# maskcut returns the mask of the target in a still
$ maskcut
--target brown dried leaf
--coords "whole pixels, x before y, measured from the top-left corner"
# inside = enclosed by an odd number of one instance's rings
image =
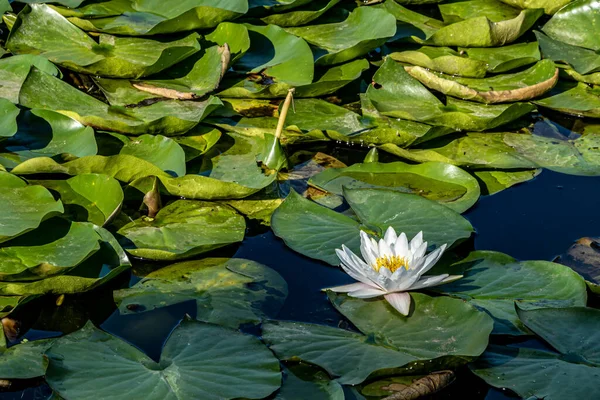
[[[580,239],[563,254],[553,261],[569,267],[574,270],[583,277],[591,290],[595,293],[600,294],[600,238],[593,238],[585,237]]]
[[[422,378],[418,379],[408,386],[395,384],[393,384],[381,389],[398,391],[382,400],[414,400],[424,396],[430,395],[441,390],[452,383],[455,379],[455,375],[453,371],[445,370],[444,371],[434,372]]]

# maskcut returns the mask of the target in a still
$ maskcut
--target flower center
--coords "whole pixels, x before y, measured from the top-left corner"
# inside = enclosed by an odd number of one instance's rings
[[[409,269],[408,261],[406,258],[398,256],[392,256],[390,257],[386,256],[384,257],[380,257],[375,260],[375,265],[372,266],[374,270],[378,272],[381,268],[385,267],[393,273],[401,268]]]

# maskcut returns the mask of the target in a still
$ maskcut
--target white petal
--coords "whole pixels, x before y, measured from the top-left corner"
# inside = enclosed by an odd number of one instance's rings
[[[388,245],[389,246],[392,248],[397,239],[397,235],[394,229],[390,226],[387,230],[385,234],[384,239]]]
[[[370,287],[370,286],[363,283],[357,282],[358,283],[353,283],[351,284],[333,287],[322,289],[323,290],[331,290],[329,291],[344,293],[354,291],[361,289],[365,287]]]
[[[409,315],[411,300],[409,293],[403,292],[398,293],[394,293],[386,294],[384,297],[388,302],[391,305],[401,314],[405,316]]]
[[[409,254],[408,241],[405,233],[403,231],[398,237],[395,244],[394,249],[395,255],[401,257],[406,258]]]
[[[404,271],[407,271],[403,274],[392,277],[393,282],[393,291],[403,291],[407,290],[413,286],[419,279],[420,275],[415,274],[413,270]],[[394,275],[399,272],[397,270]]]
[[[347,293],[349,296],[357,298],[371,298],[381,296],[386,294],[387,292],[386,291],[374,288],[367,285],[362,285],[364,286],[356,290]]]
[[[394,255],[390,247],[383,238],[379,241],[379,257],[390,257]]]
[[[370,265],[374,265],[376,260],[377,256],[373,251],[370,240],[366,233],[361,230],[361,244],[360,249],[362,256],[366,263]]]
[[[419,269],[418,272],[419,275],[423,275],[433,267],[441,257],[446,248],[446,243],[440,247],[428,255],[427,255],[423,264]]]
[[[411,251],[413,251],[413,260],[415,261],[421,258],[425,255],[427,248],[427,242],[423,242],[420,246],[413,250],[411,247]]]
[[[437,285],[449,276],[448,274],[440,274],[442,275],[430,276],[425,276],[410,287],[410,290],[415,290],[427,287],[429,287]]]
[[[420,247],[423,242],[423,232],[421,231],[411,240],[410,245],[410,249],[412,253],[414,253],[416,249]]]
[[[370,242],[373,253],[375,254],[376,258],[379,257],[379,248],[377,243],[378,242],[374,240],[376,239],[370,238]]]
[[[378,274],[373,269],[357,256],[348,248],[344,245],[342,245],[343,251],[342,256],[344,261],[341,265],[342,269],[349,275],[355,279],[368,285],[376,287],[382,287],[378,282]],[[337,257],[340,257],[339,252]]]

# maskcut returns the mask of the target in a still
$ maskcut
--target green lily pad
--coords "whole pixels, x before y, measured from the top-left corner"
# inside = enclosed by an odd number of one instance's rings
[[[370,377],[406,372],[424,371],[430,369],[456,366],[475,358],[485,350],[492,327],[492,322],[490,318],[464,302],[446,297],[433,298],[419,293],[411,293],[415,308],[408,317],[401,316],[384,300],[372,299],[368,301],[330,293],[330,298],[336,308],[356,325],[361,333],[319,325],[291,322],[271,322],[263,325],[263,338],[281,360],[298,359],[321,367],[343,384],[357,384]]]
[[[390,59],[386,60],[373,77],[374,83],[367,89],[366,96],[383,115],[433,124],[448,126],[456,129],[481,131],[494,128],[512,121],[528,113],[534,109],[533,105],[522,103],[516,103],[508,105],[485,105],[448,98],[446,106],[415,79],[409,75],[402,66]]]
[[[104,225],[119,212],[124,198],[123,192],[118,181],[109,176],[101,174],[80,174],[66,180],[35,181],[36,183],[59,193],[62,202],[66,210],[73,220],[88,221],[100,226]]]
[[[484,16],[493,22],[498,22],[512,19],[517,17],[520,13],[520,9],[516,8],[497,0],[472,0],[468,1],[459,1],[438,5],[439,9],[445,23],[450,24],[472,18]]]
[[[575,81],[587,83],[591,85],[600,85],[600,72],[597,72],[589,74],[580,74],[574,70],[570,68],[566,68],[561,70],[561,75],[567,79],[575,80]]]
[[[453,274],[463,275],[463,279],[431,289],[432,290],[460,298],[489,313],[494,319],[494,334],[505,334],[516,335],[529,334],[519,319],[514,308],[515,301],[519,301],[519,305],[534,308],[549,306],[560,307],[585,306],[587,299],[585,282],[575,272],[559,264],[543,261],[526,261],[520,262],[505,254],[488,251],[480,251],[472,253],[465,259],[445,269]]]
[[[19,103],[19,93],[22,85],[27,77],[32,66],[34,66],[45,73],[56,76],[61,75],[57,67],[45,58],[41,56],[29,54],[23,55],[15,55],[0,59],[0,97],[10,100],[13,103]]]
[[[600,2],[597,0],[575,0],[559,10],[543,27],[541,30],[551,38],[572,45],[582,47],[597,51],[600,50],[600,36],[597,34],[596,27],[600,25]]]
[[[541,9],[522,10],[517,17],[510,19],[497,22],[493,22],[485,16],[480,16],[471,18],[448,25],[440,29],[425,40],[414,38],[419,43],[438,46],[484,47],[491,47],[502,46],[513,42],[530,29],[537,20],[545,12]]]
[[[0,139],[13,136],[18,130],[17,120],[20,110],[9,100],[4,98],[0,98]]]
[[[176,4],[154,0],[143,0],[127,1],[113,0],[99,4],[91,3],[79,8],[59,9],[58,11],[67,16],[72,16],[68,21],[87,31],[104,32],[119,35],[137,36],[142,35],[152,35],[213,28],[223,21],[232,20],[245,14],[248,10],[247,0],[223,0],[216,2],[208,0],[188,0],[180,1]],[[105,16],[101,7],[106,7]]]
[[[455,77],[430,71],[421,67],[405,67],[409,74],[431,89],[433,89],[445,94],[467,100],[475,101],[488,104],[493,103],[501,103],[528,100],[538,97],[551,89],[558,82],[559,71],[551,60],[543,60],[526,70],[511,74],[498,75],[488,78],[471,78]]]
[[[186,174],[185,154],[182,148],[177,142],[170,138],[159,135],[141,135],[132,140],[127,139],[119,154],[131,155],[150,162],[158,167],[162,170],[176,176],[182,176]]]
[[[160,102],[145,106],[131,107],[109,106],[103,102],[80,91],[59,79],[33,68],[22,87],[19,98],[19,103],[27,107],[53,110],[70,117],[85,125],[91,126],[98,129],[136,135],[147,133],[152,134],[174,135],[183,133],[192,128],[216,108],[222,104],[217,98],[211,97],[204,101],[197,101],[185,102],[172,100]],[[148,96],[148,93],[138,91],[130,85],[128,81],[103,80],[102,90],[111,91],[129,91],[134,90]],[[107,81],[113,83],[115,88],[109,87]]]
[[[381,9],[366,7],[359,7],[352,12],[344,22],[301,27],[286,28],[287,32],[302,38],[315,47],[315,64],[320,65],[331,65],[343,63],[362,56],[385,43],[389,38],[393,37],[396,31],[396,21],[392,15]],[[340,36],[339,31],[344,31],[344,35]]]
[[[594,51],[580,47],[567,44],[557,40],[552,39],[540,32],[534,31],[538,40],[541,51],[545,58],[553,59],[553,61],[566,63],[573,67],[575,71],[581,74],[587,74],[600,71],[600,55]]]
[[[230,66],[234,64],[249,50],[251,44],[248,29],[242,24],[237,24],[229,22],[223,22],[218,25],[214,31],[204,37],[205,40],[218,45],[223,47],[226,43],[229,48],[230,54]]]
[[[24,379],[30,379],[40,377],[44,375],[47,367],[47,360],[44,359],[43,354],[51,345],[52,340],[39,340],[21,343],[13,346],[7,349],[4,342],[4,333],[0,331],[0,377],[7,380]]]
[[[63,206],[60,200],[55,200],[50,192],[43,187],[38,185],[27,185],[27,183],[16,176],[9,173],[0,171],[0,202],[4,208],[4,212],[0,214],[0,243],[12,238],[37,228],[41,222],[63,212]]]
[[[567,266],[571,268],[583,277],[591,291],[600,295],[600,239],[585,237],[578,240],[564,253],[553,261]]]
[[[33,4],[28,6],[20,13],[7,41],[7,49],[16,54],[39,54],[60,65],[79,72],[110,77],[129,78],[137,78],[157,73],[183,60],[200,50],[199,35],[195,33],[181,39],[172,41],[158,41],[138,38],[116,37],[101,33],[98,43],[50,7],[42,4]]]
[[[537,9],[541,8],[544,9],[545,13],[551,15],[555,14],[556,12],[564,6],[570,3],[573,0],[499,0],[505,3],[522,9]]]
[[[493,170],[487,171],[474,171],[473,174],[479,180],[482,194],[487,195],[492,195],[518,184],[531,180],[541,173],[541,169],[528,169],[530,170],[514,171],[497,171]]]
[[[218,142],[221,137],[221,132],[217,129],[211,127],[198,125],[181,136],[177,136],[172,138],[175,142],[179,144],[184,151],[185,155],[185,161],[188,162],[204,154]]]
[[[93,128],[85,126],[65,115],[50,110],[34,109],[22,111],[17,121],[19,126],[18,130],[15,135],[3,142],[0,148],[0,162],[7,167],[12,168],[25,160],[41,156],[49,157],[64,154],[80,157],[97,154],[97,147]]]
[[[497,73],[502,73],[510,71],[517,68],[532,64],[540,60],[541,57],[537,42],[531,42],[529,43],[521,43],[492,48],[459,48],[459,51],[464,51],[467,56],[471,59],[486,63],[488,72]]]
[[[174,260],[187,258],[230,244],[242,241],[244,237],[245,227],[245,220],[231,208],[227,206],[214,203],[186,200],[178,200],[161,209],[155,218],[143,217],[124,226],[117,233],[123,236],[122,243],[124,248],[133,256],[153,260]]]
[[[389,41],[402,40],[413,38],[426,39],[433,35],[436,31],[445,26],[444,22],[416,12],[402,6],[393,0],[387,0],[382,4],[378,4],[372,7],[384,9],[395,17],[397,21],[397,26],[396,35]]]
[[[309,4],[307,7],[300,10],[295,10],[285,13],[273,14],[260,19],[267,24],[277,25],[281,27],[293,27],[305,25],[318,18],[339,3],[342,0],[329,0],[326,4],[318,3]]]
[[[19,301],[26,301],[28,296],[36,296],[46,294],[52,294],[56,295],[80,293],[94,289],[111,280],[131,267],[128,257],[111,233],[100,227],[85,223],[76,223],[91,226],[97,233],[96,240],[100,246],[98,250],[80,264],[60,275],[47,277],[41,280],[26,282],[0,282],[0,296],[11,296]]]
[[[91,224],[72,222],[60,219],[52,219],[43,223],[36,229],[4,243],[0,251],[0,262],[2,266],[0,270],[0,281],[21,281],[36,280],[55,275],[61,274],[78,265],[100,249],[100,237]]]
[[[228,329],[200,322],[184,321],[173,332],[165,344],[161,356],[161,362],[156,362],[131,345],[88,324],[81,330],[56,340],[46,354],[49,360],[46,379],[54,391],[66,398],[109,397],[116,400],[127,399],[131,397],[130,391],[119,389],[135,381],[140,383],[135,386],[135,394],[148,400],[201,398],[208,400],[243,398],[259,399],[267,396],[279,388],[281,381],[279,362],[257,338]],[[85,379],[90,373],[106,379]]]
[[[368,230],[381,236],[389,226],[410,236],[422,231],[428,242],[437,247],[445,243],[450,246],[455,242],[469,237],[473,229],[469,222],[454,211],[433,201],[415,195],[380,189],[345,189],[344,196],[355,213],[358,220],[336,212],[305,199],[293,191],[273,214],[271,221],[273,232],[285,241],[290,248],[306,256],[324,261],[332,265],[338,265],[339,261],[334,250],[344,244],[352,250],[358,253],[360,242],[359,231]],[[444,229],[439,228],[442,220]],[[310,219],[305,217],[310,214]]]
[[[529,348],[490,346],[481,358],[470,367],[473,372],[494,387],[508,388],[524,398],[544,398],[549,400],[575,397],[588,398],[600,395],[600,391],[596,385],[592,384],[599,372],[599,349],[597,339],[600,322],[600,311],[591,308],[576,307],[567,309],[559,309],[553,308],[533,310],[518,310],[522,322],[559,352]]]
[[[342,196],[344,188],[386,188],[405,193],[413,193],[438,202],[452,209],[457,212],[462,213],[475,204],[479,197],[480,190],[476,180],[469,173],[449,164],[432,162],[415,165],[411,165],[400,162],[386,163],[373,162],[364,164],[358,163],[346,168],[330,168],[310,178],[309,183],[322,190]]]
[[[329,378],[328,374],[316,368],[303,364],[296,364],[284,369],[284,378],[282,386],[273,400],[303,400],[309,398],[313,400],[345,400],[344,393],[342,386],[337,382]]]
[[[403,149],[397,146],[389,144],[380,146],[381,149],[405,159],[417,162],[437,161],[472,169],[526,169],[537,168],[537,164],[519,153],[505,142],[503,133],[469,133],[455,138],[451,141],[433,141],[428,143],[425,149]]]
[[[477,78],[483,78],[487,71],[487,65],[485,62],[460,56],[458,52],[447,47],[443,47],[421,46],[420,48],[413,50],[392,53],[388,56],[396,61],[423,67],[435,71],[437,71],[452,75],[456,75]]]
[[[119,307],[120,313],[124,315],[148,311],[161,307],[192,300],[196,302],[197,308],[195,319],[237,329],[239,325],[246,323],[258,323],[267,317],[274,317],[282,306],[287,294],[287,284],[279,274],[267,267],[253,261],[238,259],[209,258],[198,261],[190,261],[174,264],[151,273],[131,288],[114,291],[114,297]]]
[[[596,88],[590,87],[584,83],[579,83],[575,85],[563,83],[556,87],[553,91],[543,98],[535,100],[534,104],[561,112],[578,116],[583,116],[595,118],[600,118],[600,88]]]

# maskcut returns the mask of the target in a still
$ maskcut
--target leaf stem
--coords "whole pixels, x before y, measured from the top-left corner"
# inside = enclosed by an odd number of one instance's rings
[[[292,101],[295,90],[294,88],[289,89],[280,113],[278,123],[275,134],[275,139],[279,140],[282,133],[287,115],[288,110]]]

